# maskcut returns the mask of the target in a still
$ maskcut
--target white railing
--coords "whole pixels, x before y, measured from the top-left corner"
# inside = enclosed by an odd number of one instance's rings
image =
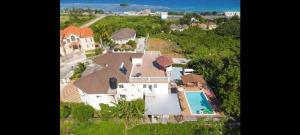
[[[161,55],[161,52],[159,51],[145,51],[145,54],[154,54]]]
[[[169,80],[169,78],[167,77],[129,77],[129,81],[132,82],[168,82]]]

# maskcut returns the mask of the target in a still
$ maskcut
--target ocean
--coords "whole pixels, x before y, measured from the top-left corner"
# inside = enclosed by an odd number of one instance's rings
[[[60,5],[61,9],[76,7],[79,8],[84,8],[101,9],[105,11],[117,12],[132,11],[138,11],[142,10],[146,8],[149,8],[154,11],[167,11],[188,12],[192,12],[215,11],[221,12],[228,11],[240,11],[240,0],[61,0]],[[119,4],[121,3],[126,3],[130,6],[125,7],[121,7]]]

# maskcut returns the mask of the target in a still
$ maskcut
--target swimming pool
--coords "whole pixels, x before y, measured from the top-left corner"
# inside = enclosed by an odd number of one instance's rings
[[[191,92],[187,92],[186,90],[185,94],[186,98],[187,99],[190,110],[192,113],[193,114],[213,114],[213,112],[212,108],[210,104],[207,100],[205,96],[203,91]]]

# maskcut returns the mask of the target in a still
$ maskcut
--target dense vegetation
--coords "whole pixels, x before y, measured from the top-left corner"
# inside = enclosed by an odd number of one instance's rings
[[[206,20],[199,15],[200,14],[194,13],[188,13],[186,14],[181,18],[179,20],[180,24],[190,24],[191,22],[191,18],[195,18],[196,19],[200,22],[204,22]]]
[[[60,134],[63,135],[75,134],[80,135],[86,134],[117,135],[121,135],[125,134],[132,135],[146,135],[151,134],[160,135],[164,135],[168,134],[177,135],[189,134],[194,135],[222,135],[227,132],[226,128],[228,128],[223,125],[228,121],[224,119],[220,121],[215,122],[215,121],[200,119],[194,122],[186,122],[179,124],[140,124],[139,119],[143,116],[144,108],[144,101],[142,100],[128,102],[122,101],[114,107],[110,107],[104,104],[100,104],[102,109],[100,111],[94,110],[88,106],[82,104],[70,103],[61,103],[61,108],[67,108],[71,109],[71,114],[67,117],[61,117],[60,124]],[[96,115],[92,115],[93,112]],[[232,135],[230,132],[228,135]]]
[[[137,36],[147,36],[147,34],[157,34],[164,30],[168,30],[169,28],[165,21],[161,20],[159,16],[108,16],[106,17],[100,21],[97,22],[91,26],[94,32],[97,31],[97,26],[102,28],[103,29],[110,35],[114,32],[122,28],[126,28],[126,27],[134,29],[137,31]]]

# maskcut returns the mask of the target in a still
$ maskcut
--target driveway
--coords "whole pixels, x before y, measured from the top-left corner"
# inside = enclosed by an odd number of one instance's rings
[[[137,44],[136,51],[139,52],[144,52],[146,44],[146,38],[144,37],[140,38],[137,39]]]
[[[97,15],[95,16],[99,16],[89,22],[81,26],[80,28],[87,27],[88,27],[98,21],[102,19],[108,15],[103,14]]]
[[[61,62],[60,75],[60,77],[61,81],[63,80],[67,80],[67,77],[68,79],[71,75],[71,72],[76,66],[79,62],[85,62],[86,58],[87,57],[83,54],[79,54],[81,55],[76,55],[73,57],[69,59],[64,62]],[[62,81],[61,83],[61,91],[65,85],[63,82]]]

